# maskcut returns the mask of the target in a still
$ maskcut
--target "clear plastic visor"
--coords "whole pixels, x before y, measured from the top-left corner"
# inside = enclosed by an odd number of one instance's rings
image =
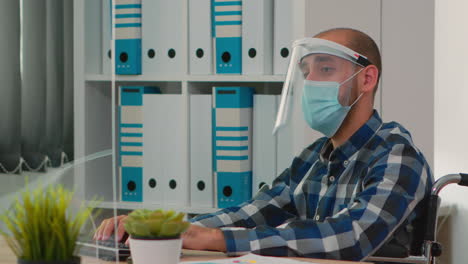
[[[356,89],[354,89],[356,82],[355,76],[365,67],[357,62],[362,56],[349,49],[334,42],[321,39],[309,38],[310,39],[298,40],[293,45],[293,50],[285,82],[284,83],[274,130],[274,134],[282,127],[286,125],[291,118],[290,113],[295,112],[293,107],[301,107],[300,100],[304,87],[316,86],[329,87],[332,89],[338,87],[337,99],[342,106],[350,106],[358,96]]]
[[[333,55],[325,54],[310,54],[300,60],[298,67],[300,72],[296,78],[296,83],[298,83],[298,91],[294,94],[302,96],[302,89],[308,89],[312,86],[329,87],[329,89],[339,88],[337,96],[338,102],[343,106],[347,106],[351,105],[355,98],[352,93],[355,82],[353,78],[359,70],[363,68],[349,61]],[[301,82],[303,85],[299,86]]]
[[[328,82],[336,82],[340,84],[344,83],[348,79],[356,72],[356,69],[360,67],[353,63],[349,61],[333,55],[325,54],[312,54],[304,56],[298,63],[297,68],[298,72],[299,71],[296,78],[302,81],[307,80],[311,81]]]

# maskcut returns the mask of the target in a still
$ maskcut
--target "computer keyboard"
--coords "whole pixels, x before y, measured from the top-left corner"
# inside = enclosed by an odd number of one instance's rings
[[[122,242],[118,242],[116,247],[115,240],[112,238],[107,240],[99,240],[95,241],[93,240],[82,242],[77,242],[81,247],[79,253],[80,255],[89,256],[95,257],[96,256],[100,259],[108,261],[116,261],[118,256],[119,261],[125,261],[130,255],[130,250],[129,246]],[[116,254],[116,250],[118,253],[118,255]]]

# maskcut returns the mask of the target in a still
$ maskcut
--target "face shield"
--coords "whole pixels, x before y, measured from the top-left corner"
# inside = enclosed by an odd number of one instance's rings
[[[371,64],[367,58],[346,47],[331,41],[317,38],[304,38],[294,42],[292,55],[283,89],[274,130],[274,134],[282,127],[286,126],[291,118],[290,116],[295,107],[302,107],[305,121],[314,129],[330,137],[335,133],[352,105],[356,102],[359,97],[354,78],[363,68]]]

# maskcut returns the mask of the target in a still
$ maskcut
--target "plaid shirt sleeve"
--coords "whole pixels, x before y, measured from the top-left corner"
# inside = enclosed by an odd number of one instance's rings
[[[263,225],[273,226],[277,226],[283,223],[288,219],[297,217],[291,200],[288,183],[290,174],[287,168],[281,175],[276,178],[271,189],[267,188],[262,188],[253,199],[238,206],[226,208],[215,213],[198,216],[190,220],[194,224],[209,227],[237,227],[252,228]]]
[[[242,230],[223,229],[228,255],[237,255],[249,252],[265,255],[282,256],[301,256],[319,258],[362,260],[379,248],[405,220],[423,198],[430,183],[428,174],[424,159],[413,146],[405,144],[395,144],[386,151],[380,153],[377,159],[368,166],[368,170],[362,185],[362,189],[348,206],[332,216],[317,221],[312,219],[291,219],[293,210],[285,213],[280,209],[291,205],[288,188],[287,179],[276,185],[270,190],[260,194],[261,200],[254,200],[239,207],[224,210],[217,214],[197,219],[202,224],[210,227],[233,226],[245,226]]]

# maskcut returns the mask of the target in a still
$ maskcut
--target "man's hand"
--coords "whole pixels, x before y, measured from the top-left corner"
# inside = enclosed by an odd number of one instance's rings
[[[94,235],[93,239],[98,240],[108,240],[114,231],[115,221],[114,223],[114,218],[110,218],[103,220],[101,224],[97,229]],[[129,216],[125,215],[119,215],[121,216],[117,216],[117,222],[118,226],[117,231],[117,241],[121,241],[126,233],[124,227],[124,223],[125,219]]]
[[[222,231],[220,229],[203,227],[192,224],[182,235],[183,241],[183,248],[189,249],[200,250],[210,250],[217,251],[226,252],[226,245]]]

